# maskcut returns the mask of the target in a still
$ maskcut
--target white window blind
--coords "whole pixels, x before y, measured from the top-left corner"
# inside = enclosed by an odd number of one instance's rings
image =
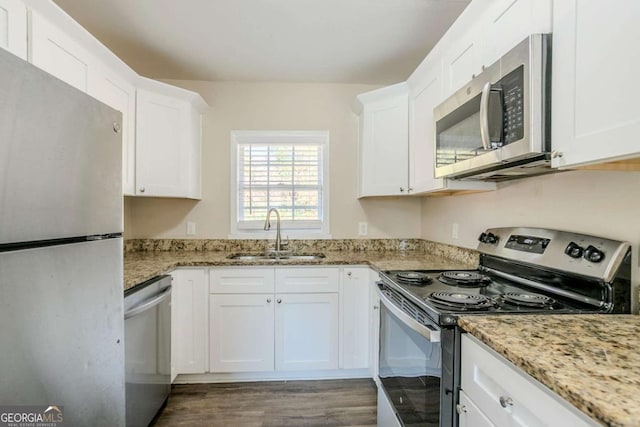
[[[262,139],[253,134],[251,138],[236,138],[237,150],[237,229],[262,229],[269,208],[276,208],[279,212],[283,229],[296,230],[323,230],[325,206],[324,187],[324,174],[325,138],[312,137],[304,139],[299,136],[295,138],[284,136],[280,138],[268,132],[268,137]]]

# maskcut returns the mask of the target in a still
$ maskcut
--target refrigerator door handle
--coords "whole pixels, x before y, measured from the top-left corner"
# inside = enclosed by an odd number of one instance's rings
[[[161,293],[157,295],[126,311],[123,318],[127,319],[135,316],[157,305],[169,296],[171,292],[171,286],[169,286]]]

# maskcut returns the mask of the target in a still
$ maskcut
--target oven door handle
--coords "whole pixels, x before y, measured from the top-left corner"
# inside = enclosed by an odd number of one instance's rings
[[[387,309],[407,326],[431,342],[440,342],[440,332],[439,328],[427,326],[419,322],[409,315],[407,314],[395,304],[378,288],[376,290],[381,301]]]

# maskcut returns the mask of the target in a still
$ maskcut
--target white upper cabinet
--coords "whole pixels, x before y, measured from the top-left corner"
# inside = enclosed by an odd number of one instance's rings
[[[136,190],[135,195],[142,196],[200,198],[201,193],[200,172],[200,129],[201,113],[207,105],[198,94],[147,79],[140,78],[141,85],[137,88],[136,131]]]
[[[485,66],[489,66],[531,34],[552,32],[552,0],[494,0],[486,13],[487,22],[483,37],[487,38],[486,48],[484,49],[485,57],[483,61]]]
[[[130,80],[104,66],[94,66],[89,76],[88,93],[92,96],[122,113],[122,123],[121,127],[123,163],[123,195],[135,195],[135,155],[136,89]]]
[[[409,93],[409,186],[412,194],[417,194],[446,191],[486,191],[495,189],[495,184],[473,181],[455,181],[434,177],[435,160],[435,132],[433,116],[433,110],[443,99],[444,92],[443,87],[442,57],[438,50],[433,50],[407,81]]]
[[[406,82],[362,94],[357,97],[357,110],[360,119],[359,152],[359,197],[401,195],[409,193],[408,184],[408,95]]]
[[[637,80],[640,75],[640,59],[638,44],[640,37],[640,3],[636,0],[622,0],[614,2],[599,0],[565,0],[554,2],[553,11],[552,132],[552,146],[557,155],[552,160],[552,167],[567,167],[622,160],[640,156],[640,145],[637,140],[640,133],[640,87]]]
[[[71,85],[84,92],[88,92],[89,73],[90,63],[94,60],[91,54],[77,41],[37,12],[30,10],[30,33],[29,58],[33,64]]]
[[[437,46],[443,53],[443,79],[445,98],[452,94],[459,89],[482,71],[483,67],[490,64],[485,63],[485,55],[486,37],[483,31],[486,25],[485,18],[487,9],[490,4],[490,0],[473,0],[445,34]]]
[[[25,5],[18,0],[0,0],[0,47],[5,49],[26,60],[27,58],[27,11]]]

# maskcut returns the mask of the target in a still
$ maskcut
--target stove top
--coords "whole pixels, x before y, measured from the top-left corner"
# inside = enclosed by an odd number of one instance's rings
[[[592,313],[603,312],[603,308],[571,299],[547,295],[537,289],[530,288],[481,270],[443,271],[436,270],[409,271],[385,271],[380,274],[382,285],[397,291],[427,313],[430,318],[440,325],[454,325],[459,315],[471,315],[507,313],[521,314],[544,313]],[[421,276],[422,280],[414,283],[401,280],[410,273]],[[460,282],[452,281],[452,277],[463,278]]]

